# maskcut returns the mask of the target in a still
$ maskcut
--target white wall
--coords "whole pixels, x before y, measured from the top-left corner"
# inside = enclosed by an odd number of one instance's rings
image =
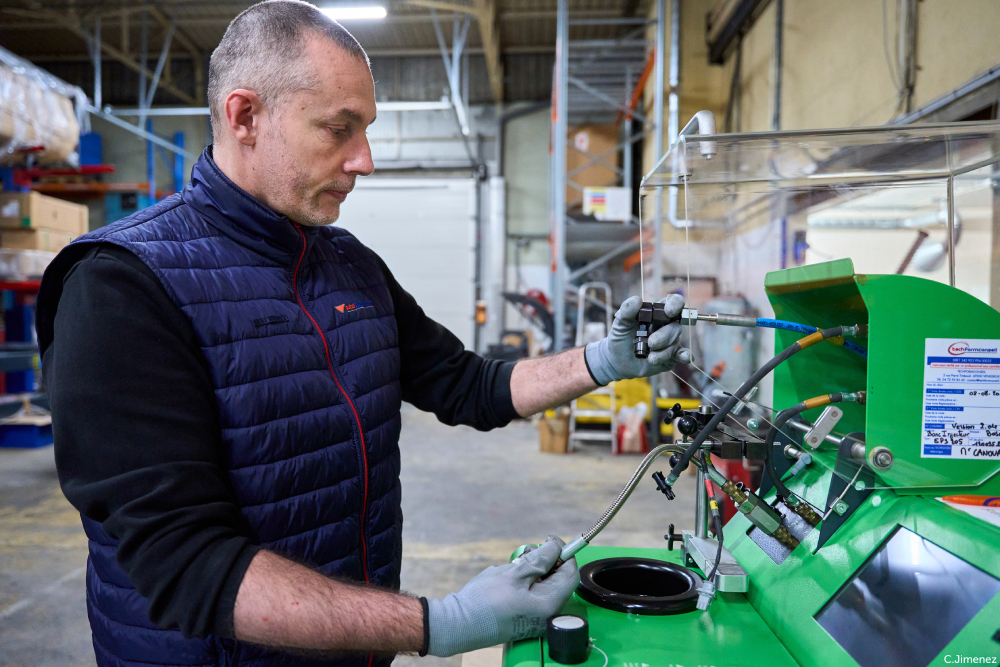
[[[477,155],[477,135],[483,136],[482,151],[484,160],[490,160],[493,156],[496,123],[494,109],[492,105],[473,107],[469,111],[470,136],[463,138],[453,110],[410,111],[378,111],[377,120],[368,128],[368,136],[377,170],[380,165],[389,166],[396,162],[415,161],[423,163],[460,162],[468,163],[469,155],[465,143],[466,139],[473,155]]]
[[[506,209],[508,234],[534,234],[547,235],[549,231],[549,178],[550,110],[543,109],[535,113],[513,119],[507,123],[504,138],[504,174],[506,181]],[[521,253],[521,260],[524,265],[549,265],[549,250],[547,240],[531,243],[531,247]],[[508,260],[512,261],[514,248],[508,247]]]
[[[522,240],[522,248],[517,248],[518,240],[512,237],[508,238],[506,290],[523,293],[530,289],[538,289],[551,296],[550,265],[550,248],[546,237],[549,232],[549,174],[550,112],[547,108],[512,120],[507,123],[504,136],[504,175],[506,183],[506,214],[508,235],[522,234],[534,236]],[[523,330],[529,326],[527,320],[520,316],[515,308],[508,305],[505,314],[506,329]],[[515,268],[515,256],[520,258],[520,272]]]
[[[411,294],[428,315],[454,333],[469,350],[473,348],[474,314],[474,180],[466,178],[372,178],[358,179],[355,189],[344,203],[338,224],[351,232],[382,257],[400,285]]]

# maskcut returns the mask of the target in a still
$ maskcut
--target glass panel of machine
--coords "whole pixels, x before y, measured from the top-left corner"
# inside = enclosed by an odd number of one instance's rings
[[[925,667],[983,607],[1000,589],[1000,581],[908,529],[899,527],[844,587],[832,598],[816,616],[817,622],[863,667]]]

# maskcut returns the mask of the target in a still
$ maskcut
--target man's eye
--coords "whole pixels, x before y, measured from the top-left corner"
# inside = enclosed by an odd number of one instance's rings
[[[340,136],[346,133],[346,129],[344,128],[337,128],[333,127],[335,128],[330,128],[331,131],[334,136]]]

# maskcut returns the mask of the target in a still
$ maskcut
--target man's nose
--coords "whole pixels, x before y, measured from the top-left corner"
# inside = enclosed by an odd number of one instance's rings
[[[374,170],[374,165],[369,143],[366,135],[363,135],[359,142],[354,154],[348,159],[344,166],[345,172],[365,176],[370,175]]]

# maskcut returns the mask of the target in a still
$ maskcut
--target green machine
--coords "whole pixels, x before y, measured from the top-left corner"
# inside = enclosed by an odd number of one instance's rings
[[[791,220],[817,245],[833,219],[859,244],[889,243],[874,254],[893,263],[906,259],[900,269],[859,273],[850,259],[810,263],[765,274],[762,289],[776,320],[684,311],[682,324],[776,327],[773,359],[710,410],[671,413],[685,439],[653,448],[604,517],[562,550],[581,566],[581,586],[545,636],[505,646],[504,667],[569,664],[603,667],[899,666],[999,663],[1000,652],[1000,313],[976,296],[981,269],[967,271],[978,248],[960,244],[961,226],[972,229],[974,215],[961,212],[960,196],[973,196],[975,178],[992,194],[1000,139],[999,125],[967,124],[885,129],[746,135],[682,135],[645,181],[666,219],[662,242],[668,249],[673,239],[734,249],[733,237],[755,233],[755,218]],[[700,471],[695,528],[644,549],[588,546],[632,493],[660,491],[671,500],[676,477],[689,465]],[[947,208],[920,230],[921,244],[943,227],[944,241],[920,257],[918,245],[894,254],[893,244],[911,245],[915,225],[899,224],[894,238],[866,212],[902,200],[910,207]],[[724,477],[722,459],[765,459],[767,471],[753,490]],[[773,411],[750,399],[764,376],[773,379]],[[586,635],[586,650],[570,659],[563,645],[572,632]],[[734,503],[739,511],[726,525],[714,521],[716,502]],[[659,455],[670,455],[670,473],[647,475]],[[904,223],[922,218],[897,206],[891,218]],[[682,192],[690,207],[679,215],[674,192]],[[935,252],[948,260],[935,266],[925,255]]]

